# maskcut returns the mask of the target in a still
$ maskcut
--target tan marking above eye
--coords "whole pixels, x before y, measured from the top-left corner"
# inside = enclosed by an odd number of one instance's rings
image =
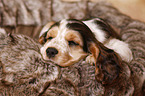
[[[46,38],[52,37],[53,38],[57,36],[58,32],[58,27],[54,27],[48,31]]]
[[[65,37],[65,38],[67,41],[71,41],[76,42],[74,43],[81,45],[79,46],[83,46],[83,42],[82,38],[78,32],[74,31],[70,30],[72,31],[68,31],[68,32]]]

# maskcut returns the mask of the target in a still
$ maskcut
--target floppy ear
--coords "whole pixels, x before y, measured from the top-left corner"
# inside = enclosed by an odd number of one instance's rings
[[[38,40],[40,44],[43,44],[44,42],[46,33],[48,30],[55,22],[51,21],[52,22],[48,22],[42,29],[39,36],[39,40]]]
[[[94,61],[96,68],[96,80],[104,85],[112,84],[113,82],[117,80],[121,72],[121,60],[117,53],[110,49],[109,49],[103,45],[103,44],[99,42],[98,44],[94,43],[91,43],[89,46],[89,50],[91,53],[93,57],[93,58],[97,59]]]
[[[119,78],[122,68],[121,63],[122,62],[118,54],[112,50],[107,48],[108,47],[106,47],[101,43],[99,44],[98,45],[100,51],[99,55],[97,59],[97,64],[99,67],[99,72],[100,73],[96,74],[96,79],[101,82],[101,83],[105,85],[110,84],[111,84]]]

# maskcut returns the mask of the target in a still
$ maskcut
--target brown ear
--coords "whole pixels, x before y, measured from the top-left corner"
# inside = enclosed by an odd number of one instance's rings
[[[99,42],[98,44],[92,43],[89,45],[89,50],[91,53],[93,57],[94,59],[95,57],[95,61],[92,61],[95,63],[96,69],[96,80],[104,85],[112,84],[119,76],[121,71],[121,60],[117,53],[110,49],[109,49],[103,45],[103,44]]]
[[[96,80],[100,82],[104,85],[112,84],[113,82],[117,80],[121,72],[122,68],[121,64],[121,60],[118,54],[112,50],[107,48],[108,47],[105,47],[101,42],[98,46],[100,51],[99,55],[97,59],[97,63],[96,63],[97,65],[95,66],[98,66],[99,70],[98,74],[96,74]]]
[[[39,41],[40,44],[44,44],[45,36],[46,33],[44,33],[48,31],[48,29],[56,22],[50,21],[52,22],[48,22],[42,29],[39,36],[40,36],[38,41]]]

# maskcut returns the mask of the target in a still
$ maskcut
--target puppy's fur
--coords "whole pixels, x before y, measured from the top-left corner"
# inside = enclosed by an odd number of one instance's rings
[[[83,26],[84,28],[76,30],[72,29],[69,28],[69,24],[67,20],[63,20],[60,22],[54,24],[54,22],[49,22],[42,30],[40,34],[40,37],[39,42],[42,43],[40,44],[45,43],[43,47],[41,48],[41,52],[45,60],[51,59],[57,63],[61,66],[68,66],[76,62],[82,58],[86,57],[86,55],[89,55],[81,48],[84,46],[87,47],[87,45],[83,44],[85,45],[81,44],[83,43],[85,39],[83,39],[84,35],[83,37],[84,34],[87,35],[86,38],[92,38],[88,36],[90,33],[94,35],[97,40],[102,43],[108,48],[113,50],[119,54],[123,61],[130,62],[132,59],[132,53],[130,49],[129,48],[128,44],[124,43],[126,42],[121,41],[119,35],[105,22],[101,19],[100,18],[96,18],[94,19],[81,22],[83,24],[79,26]],[[49,58],[46,51],[48,47],[55,49],[58,51],[58,54],[54,57]],[[85,60],[91,64],[96,63],[96,57],[94,57],[91,53],[87,58],[87,59]],[[70,41],[71,42],[78,44],[79,46],[76,47],[68,46]],[[93,31],[89,33],[85,30],[87,26],[90,28],[89,31]],[[81,34],[76,31],[81,30],[83,31],[82,34]],[[72,26],[77,26],[77,23],[80,22],[76,20],[77,22]],[[48,38],[50,39],[51,38],[56,37],[52,40],[48,40]],[[75,21],[74,19],[73,22]]]

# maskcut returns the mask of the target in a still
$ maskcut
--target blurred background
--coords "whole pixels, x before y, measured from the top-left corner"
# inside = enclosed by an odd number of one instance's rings
[[[86,19],[90,18],[89,14],[90,12],[95,6],[98,2],[105,2],[109,4],[113,4],[111,5],[116,8],[121,12],[129,16],[134,19],[145,22],[145,0],[0,0],[0,27],[1,27],[5,28],[7,32],[20,33],[27,35],[35,39],[38,39],[39,33],[43,25],[50,21],[58,21],[65,18],[66,19],[70,18],[81,19]]]

